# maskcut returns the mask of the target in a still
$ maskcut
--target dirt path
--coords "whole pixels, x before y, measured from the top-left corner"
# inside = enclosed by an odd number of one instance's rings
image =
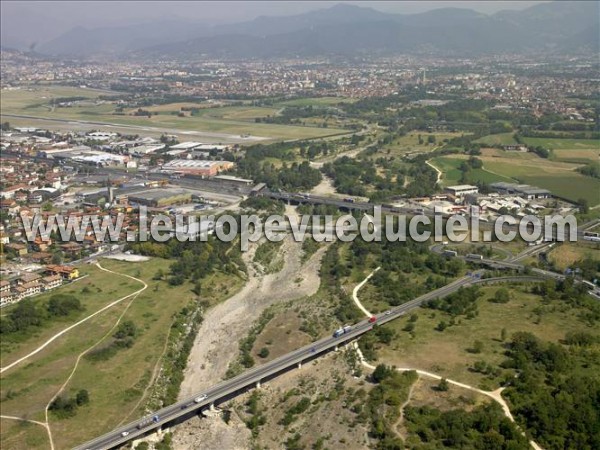
[[[426,164],[432,168],[437,172],[437,178],[436,183],[438,183],[439,184],[442,178],[442,173],[440,169],[439,169],[435,166],[429,161],[426,161]]]
[[[352,295],[354,301],[357,306],[367,317],[371,317],[373,315],[363,306],[358,297],[358,292],[368,281],[381,267],[378,267],[370,273],[367,277],[354,288]]]
[[[245,337],[253,324],[267,307],[276,303],[312,295],[317,291],[320,282],[318,270],[324,249],[319,250],[305,264],[301,264],[302,251],[300,244],[296,243],[288,236],[284,241],[281,250],[283,254],[284,266],[280,272],[274,274],[260,275],[253,268],[252,259],[256,246],[243,255],[249,271],[248,281],[241,291],[213,308],[206,313],[189,358],[179,397],[184,398],[193,394],[222,380],[230,363],[238,353],[238,342]]]
[[[445,379],[448,383],[459,387],[479,393],[488,397],[499,403],[506,417],[513,422],[515,422],[514,418],[511,413],[508,405],[501,395],[504,388],[502,387],[494,391],[485,391],[475,387],[456,381],[449,379]],[[363,306],[358,297],[358,292],[374,274],[380,268],[378,267],[365,278],[360,284],[356,286],[353,292],[353,298],[356,304],[367,317],[371,315]],[[440,380],[444,377],[427,371],[411,368],[397,368],[395,369],[402,372],[414,370],[420,376],[425,376],[433,379]],[[365,359],[356,341],[352,343],[362,365],[373,371],[376,367],[368,363]],[[535,450],[543,450],[537,443],[531,440],[530,445]],[[407,401],[402,406],[402,411],[408,403],[410,399],[410,392]],[[412,394],[412,386],[410,391]]]
[[[120,298],[100,309],[61,331],[50,338],[41,345],[39,347],[23,357],[0,369],[0,374],[25,361],[45,348],[57,339],[71,330],[86,322],[93,317],[109,309],[127,299],[133,296],[137,296],[149,286],[142,280],[129,275],[123,274],[104,268],[98,263],[96,263],[98,268],[104,271],[129,278],[140,283],[144,286],[142,288],[132,293]]]

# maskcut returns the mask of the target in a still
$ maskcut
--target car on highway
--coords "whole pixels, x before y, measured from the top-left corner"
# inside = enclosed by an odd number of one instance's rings
[[[369,323],[373,323],[376,322],[377,318],[376,316],[371,316],[368,320]]]
[[[385,312],[386,317],[387,316],[391,314],[392,312],[393,311],[389,310]]]
[[[203,394],[198,397],[197,396],[194,400],[195,403],[199,403],[206,399],[207,397],[207,395],[205,394]]]
[[[121,434],[122,437],[125,437],[129,435],[129,431],[123,431]]]

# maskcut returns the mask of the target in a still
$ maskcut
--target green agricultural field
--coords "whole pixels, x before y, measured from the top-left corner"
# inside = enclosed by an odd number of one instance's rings
[[[552,159],[558,161],[562,162],[566,162],[576,164],[585,164],[598,161],[600,154],[598,150],[590,149],[556,149],[552,151]]]
[[[557,149],[562,150],[583,150],[588,149],[600,151],[600,141],[593,139],[573,139],[551,138],[542,138],[524,137],[523,140],[526,145],[534,147],[539,146],[553,150]]]
[[[528,293],[528,286],[508,286],[511,298],[508,303],[502,304],[488,301],[501,286],[490,286],[481,289],[484,294],[477,302],[478,314],[470,320],[463,316],[456,317],[457,324],[447,328],[442,332],[435,329],[441,319],[449,323],[451,316],[441,311],[421,308],[416,313],[417,319],[414,323],[414,337],[408,332],[403,330],[409,322],[409,317],[383,325],[394,330],[397,336],[390,345],[382,346],[378,352],[379,357],[377,363],[393,364],[399,367],[409,367],[432,371],[448,378],[493,390],[500,386],[500,378],[489,379],[468,369],[477,361],[481,360],[496,366],[506,358],[504,344],[501,339],[502,329],[506,329],[506,341],[517,331],[531,332],[544,341],[560,342],[567,332],[584,330],[600,337],[600,330],[591,328],[583,322],[581,316],[586,311],[582,308],[565,306],[561,300],[543,301],[542,297]],[[483,344],[480,353],[474,353],[471,349],[475,341],[479,341]],[[366,309],[371,305],[365,304]]]
[[[518,143],[513,138],[514,132],[510,132],[508,133],[504,133],[489,135],[479,138],[473,142],[491,146],[504,145],[513,145]]]
[[[577,165],[565,162],[539,158],[534,153],[507,152],[500,150],[488,149],[479,157],[483,162],[483,169],[471,170],[472,180],[488,183],[500,181],[524,183],[551,190],[554,194],[574,202],[582,198],[586,199],[591,206],[600,204],[600,180],[582,175],[576,171]],[[446,186],[459,183],[461,176],[459,168],[462,161],[467,157],[463,155],[436,157],[430,162],[443,172],[442,184]]]
[[[530,154],[530,158],[520,158],[518,163],[506,160],[484,158],[484,167],[489,171],[506,176],[512,176],[521,182],[550,190],[556,195],[570,200],[574,202],[581,198],[586,199],[591,206],[600,204],[600,180],[582,175],[575,171],[576,166],[569,164],[540,159]]]
[[[138,330],[132,347],[119,349],[107,359],[98,362],[82,356],[76,371],[66,387],[64,393],[72,397],[80,388],[89,391],[90,404],[78,408],[75,416],[61,419],[50,413],[50,423],[53,433],[55,448],[69,448],[115,427],[122,421],[141,416],[146,389],[157,373],[158,362],[164,357],[165,346],[175,315],[195,297],[189,284],[173,287],[164,281],[152,280],[159,269],[167,273],[170,264],[168,260],[155,258],[141,263],[128,263],[102,259],[101,265],[109,269],[141,278],[148,283],[148,288],[137,296],[125,300],[69,332],[27,361],[2,374],[1,393],[3,414],[44,421],[44,408],[73,371],[79,355],[85,350],[98,343],[100,349],[108,341],[100,341],[106,335],[110,341],[117,320],[132,320]],[[142,283],[89,266],[81,269],[88,273],[88,277],[65,288],[56,289],[53,293],[69,292],[77,296],[85,307],[84,317],[122,296],[139,290]],[[0,442],[3,448],[25,449],[32,448],[48,448],[48,441],[37,434],[23,441],[22,427],[2,420],[3,430]],[[241,280],[216,274],[203,281],[203,295],[218,301],[231,294],[241,285]],[[52,331],[44,329],[13,344],[12,351],[3,358],[3,365],[28,349],[35,348],[58,328],[52,323]],[[80,319],[79,315],[60,325],[60,330]],[[35,297],[36,303],[45,301],[44,296]]]
[[[466,158],[448,157],[436,157],[430,163],[443,172],[442,181],[441,181],[443,185],[448,186],[459,184],[462,174],[459,167]],[[515,180],[509,177],[490,172],[485,167],[481,169],[475,169],[471,171],[471,175],[473,182],[477,182],[490,183],[502,181],[509,182],[514,182]]]
[[[39,106],[43,110],[48,111],[53,100],[58,98],[77,97],[83,97],[95,100],[101,95],[118,95],[117,92],[93,89],[63,86],[33,86],[28,88],[24,87],[19,89],[4,89],[0,90],[1,108],[2,113],[26,114],[25,110],[32,110]],[[42,105],[49,105],[42,108]]]

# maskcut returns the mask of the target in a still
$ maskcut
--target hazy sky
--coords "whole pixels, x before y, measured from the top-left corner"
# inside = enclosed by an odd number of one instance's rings
[[[339,3],[350,3],[362,6],[367,6],[384,12],[403,13],[416,13],[443,7],[457,7],[473,9],[485,13],[491,13],[504,9],[523,9],[543,1],[360,1],[356,2],[334,1],[277,2],[273,1],[222,1],[218,2],[170,1],[26,1],[1,0],[0,5],[1,11],[2,37],[10,36],[12,40],[43,41],[53,38],[76,26],[91,28],[106,26],[124,25],[161,19],[179,19],[213,23],[236,22],[250,20],[261,15],[283,15],[298,14],[312,10],[326,8]]]

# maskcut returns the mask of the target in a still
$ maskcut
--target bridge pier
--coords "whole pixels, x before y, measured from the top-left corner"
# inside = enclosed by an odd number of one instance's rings
[[[214,403],[210,403],[209,407],[209,411],[213,412],[217,410],[216,409],[214,405]]]
[[[302,362],[298,362],[297,367],[299,370],[302,366]]]
[[[339,349],[338,345],[337,344],[334,348],[334,351],[338,351]]]
[[[255,386],[257,389],[261,388],[261,382],[259,381],[257,381]]]

